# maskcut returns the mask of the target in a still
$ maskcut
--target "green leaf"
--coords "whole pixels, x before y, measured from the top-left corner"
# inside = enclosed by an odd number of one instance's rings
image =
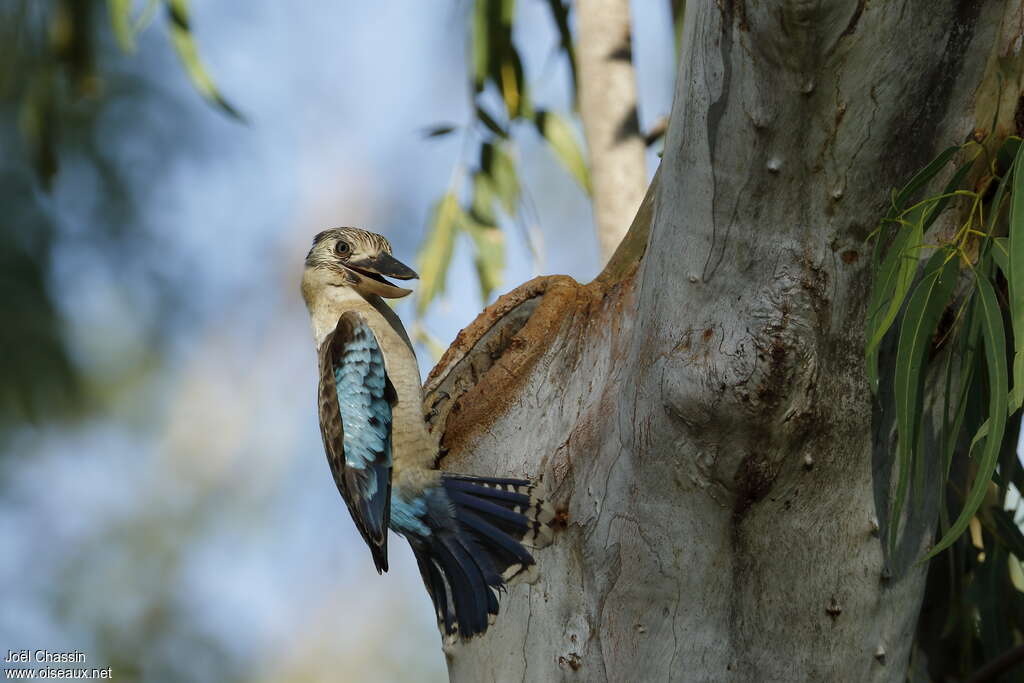
[[[896,318],[905,298],[917,267],[917,251],[924,234],[939,216],[950,199],[950,194],[957,189],[973,165],[973,160],[962,165],[954,174],[937,200],[930,202],[926,200],[904,215],[904,207],[919,189],[929,181],[944,167],[959,148],[955,146],[948,148],[914,176],[894,197],[893,206],[883,224],[896,222],[902,226],[886,253],[885,259],[878,265],[876,257],[874,267],[875,272],[868,307],[867,343],[865,353],[869,382],[872,392],[877,391],[878,380],[877,357],[879,346]],[[881,236],[876,243],[876,254],[881,248]]]
[[[998,267],[1003,273],[1007,280],[1009,279],[1009,263],[1008,259],[1009,251],[1009,243],[1008,238],[1002,237],[993,238],[993,247],[991,251],[993,259]]]
[[[1024,154],[1019,146],[1011,172],[1002,179],[1000,190],[1008,183],[1012,183],[1012,190],[1009,219],[1008,264],[1009,305],[1014,341],[1014,370],[1013,383],[1014,394],[1012,405],[1018,409],[1024,401]]]
[[[433,138],[446,136],[458,128],[454,125],[450,124],[439,124],[423,130],[424,138]]]
[[[973,379],[976,365],[975,357],[980,329],[980,317],[972,305],[967,312],[966,334],[960,339],[961,352],[959,356],[960,382],[959,400],[956,404],[956,413],[952,426],[945,425],[942,440],[942,452],[941,487],[945,487],[948,480],[952,460],[967,411],[969,393],[973,388]],[[944,412],[948,415],[948,404],[952,390],[952,384],[948,376],[945,394],[947,408]],[[951,350],[948,361],[952,363],[954,354]]]
[[[423,314],[435,298],[445,291],[446,276],[451,260],[456,236],[463,214],[453,193],[448,193],[441,198],[435,206],[428,234],[418,257],[420,280],[421,285],[418,292],[416,308],[419,315]]]
[[[472,183],[473,187],[472,202],[470,210],[470,217],[479,224],[487,226],[497,226],[497,220],[493,205],[497,198],[492,179],[482,171],[474,174]]]
[[[549,111],[538,110],[533,118],[538,131],[546,140],[559,160],[586,192],[588,195],[592,194],[592,188],[588,168],[574,132],[568,122],[557,114]]]
[[[1014,136],[1009,136],[1003,143],[996,152],[996,168],[998,172],[1001,169],[1005,176],[1013,164],[1020,149],[1021,138]]]
[[[527,88],[521,60],[515,47],[509,40],[505,50],[504,57],[499,64],[499,69],[496,80],[505,103],[507,114],[510,120],[514,119],[528,109],[526,105],[527,97]]]
[[[974,445],[984,439],[984,447],[977,465],[974,481],[967,495],[961,513],[943,537],[928,554],[925,559],[930,559],[951,545],[964,531],[982,503],[996,467],[1007,420],[1008,408],[1008,376],[1006,362],[1006,331],[993,287],[986,277],[977,277],[976,291],[978,312],[981,318],[982,336],[984,341],[986,365],[988,370],[989,398],[988,419],[972,442],[971,450],[973,454]],[[984,429],[985,436],[979,436]]]
[[[865,352],[869,383],[872,392],[877,391],[878,382],[877,358],[880,344],[896,318],[911,286],[918,263],[918,255],[923,237],[923,212],[917,212],[917,218],[909,225],[900,227],[874,276],[868,304],[866,337],[867,341]]]
[[[471,27],[472,69],[472,78],[475,92],[480,92],[483,88],[490,69],[490,51],[491,53],[489,22],[489,0],[475,0]]]
[[[898,439],[897,448],[897,488],[891,516],[890,543],[895,544],[902,509],[910,482],[921,412],[920,390],[924,379],[926,360],[939,320],[952,295],[957,280],[958,264],[956,255],[940,248],[927,262],[922,279],[914,289],[908,301],[905,315],[902,321],[896,359],[894,387]]]
[[[484,143],[481,147],[480,165],[482,170],[491,179],[495,191],[508,214],[514,214],[518,205],[520,194],[520,188],[513,160],[503,147],[489,143]]]
[[[135,48],[134,33],[131,20],[132,0],[108,0],[108,11],[110,15],[111,25],[119,46],[124,52],[129,53],[133,52]]]
[[[497,0],[500,5],[500,19],[503,26],[510,29],[515,15],[515,0]]]
[[[895,196],[893,202],[894,208],[900,212],[907,204],[916,192],[936,176],[958,150],[960,146],[950,146],[942,152],[926,166],[915,174],[911,179]]]
[[[570,5],[562,0],[548,0],[549,9],[559,34],[559,43],[562,50],[566,53],[570,75],[570,90],[574,101],[577,95],[577,69],[575,52],[569,22]]]
[[[926,232],[942,212],[946,206],[952,199],[952,193],[959,188],[963,180],[973,167],[975,159],[973,159],[959,167],[945,187],[938,199],[931,204],[923,224],[923,231]]]
[[[215,85],[200,58],[197,47],[191,32],[189,17],[188,0],[167,0],[168,13],[170,20],[170,28],[172,43],[193,85],[203,97],[218,107],[224,112],[235,119],[244,120],[240,112],[224,98]]]
[[[482,225],[472,220],[468,220],[465,224],[466,229],[474,244],[475,248],[474,262],[477,270],[483,303],[487,303],[492,293],[501,286],[503,272],[505,265],[505,249],[503,232],[494,227]]]
[[[486,111],[483,106],[478,103],[475,108],[475,112],[478,119],[492,132],[499,137],[504,138],[508,138],[508,133],[497,121],[493,116]]]

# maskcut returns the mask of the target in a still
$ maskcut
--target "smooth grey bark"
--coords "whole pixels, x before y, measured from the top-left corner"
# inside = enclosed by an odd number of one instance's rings
[[[680,67],[661,169],[628,235],[600,278],[584,286],[566,277],[537,278],[500,299],[462,333],[428,379],[426,405],[431,426],[446,451],[444,469],[543,477],[564,523],[552,546],[538,552],[540,580],[511,587],[487,636],[447,650],[452,681],[795,681],[903,681],[923,589],[924,567],[914,565],[935,526],[934,508],[913,516],[895,557],[883,550],[890,470],[883,466],[891,440],[885,421],[874,418],[863,366],[863,326],[869,255],[865,239],[886,209],[890,191],[947,145],[990,123],[998,94],[1003,100],[1000,121],[1012,121],[1020,90],[1021,2],[950,0],[847,0],[793,1],[695,0],[688,3]]]
[[[593,202],[595,223],[602,261],[607,262],[623,238],[644,195],[647,184],[644,140],[639,131],[636,78],[632,58],[629,0],[576,0],[576,13],[579,39],[577,48],[580,110],[587,146],[594,197]]]

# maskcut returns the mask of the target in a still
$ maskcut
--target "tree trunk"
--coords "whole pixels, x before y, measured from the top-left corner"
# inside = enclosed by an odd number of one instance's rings
[[[639,128],[635,71],[632,60],[631,31],[629,0],[577,0],[576,10],[579,33],[578,45],[580,112],[587,144],[594,195],[594,216],[602,263],[609,259],[620,243],[644,195],[646,180],[645,144]]]
[[[883,550],[889,482],[887,427],[874,411],[863,368],[863,325],[869,261],[865,239],[887,207],[890,191],[944,147],[991,123],[998,94],[1004,102],[1000,119],[1011,119],[1020,91],[1021,2],[957,0],[844,0],[796,1],[694,0],[687,5],[680,69],[661,168],[625,241],[600,277],[586,286],[561,276],[535,279],[497,301],[460,335],[428,380],[426,405],[433,430],[448,451],[443,467],[473,473],[541,476],[565,522],[553,545],[537,553],[541,576],[533,586],[512,586],[488,635],[447,651],[452,681],[904,680],[926,569],[915,564],[935,528],[934,504],[912,514],[895,556]]]

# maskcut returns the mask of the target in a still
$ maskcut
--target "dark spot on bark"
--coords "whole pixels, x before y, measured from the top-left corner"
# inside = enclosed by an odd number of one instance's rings
[[[702,338],[705,343],[709,342],[712,339],[714,332],[712,328],[708,328],[703,331]]]
[[[867,0],[859,0],[858,4],[847,25],[840,37],[840,39],[853,34],[856,31],[857,25],[865,8]]]
[[[617,129],[614,138],[615,143],[619,144],[632,138],[640,136],[640,130],[637,107],[633,106],[626,114]]]
[[[551,523],[551,527],[554,529],[565,529],[567,526],[569,518],[569,513],[567,508],[557,508]]]
[[[608,56],[609,61],[620,61],[631,62],[633,58],[632,51],[632,35],[628,21],[621,37],[621,41]]]
[[[843,609],[839,604],[835,597],[832,597],[825,610],[829,617],[834,621],[842,614]]]
[[[845,103],[838,107],[835,114],[834,126],[837,130],[844,119],[847,108]]]
[[[756,388],[757,397],[765,406],[775,406],[781,398],[783,393],[787,390],[789,370],[787,364],[788,351],[785,342],[777,337],[772,340],[767,356],[761,355],[760,358],[767,361],[768,367]]]
[[[734,477],[736,495],[734,505],[734,512],[735,516],[741,516],[754,504],[766,496],[777,474],[777,469],[764,454],[756,451],[748,454],[740,464]]]
[[[859,252],[855,250],[851,249],[845,251],[841,254],[841,258],[844,263],[849,265],[855,263],[859,258]]]
[[[720,10],[723,15],[723,25],[729,28],[735,17],[739,29],[743,31],[748,31],[749,27],[747,19],[745,4],[745,0],[718,0],[718,5]]]
[[[938,139],[937,130],[950,104],[951,96],[972,39],[983,4],[973,0],[958,0],[947,24],[950,28],[942,54],[922,76],[910,81],[903,100],[915,102],[916,106],[904,108],[893,122],[887,142],[883,148],[889,151],[884,164],[896,179],[908,177],[917,169],[925,165],[934,155],[934,142]],[[907,144],[917,140],[922,144]]]
[[[945,344],[949,337],[949,333],[956,319],[956,312],[953,305],[947,305],[942,314],[937,325],[936,330],[932,338],[929,353],[929,359],[933,358]]]
[[[559,657],[558,661],[561,666],[567,666],[574,671],[579,670],[582,664],[582,661],[580,657],[577,653],[570,653],[567,655]]]

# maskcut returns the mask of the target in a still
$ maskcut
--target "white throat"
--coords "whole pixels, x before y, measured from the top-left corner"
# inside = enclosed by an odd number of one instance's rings
[[[360,294],[350,287],[344,286],[327,286],[321,290],[316,298],[308,304],[316,347],[319,348],[325,338],[334,331],[341,315],[350,310],[364,310],[372,307]]]

